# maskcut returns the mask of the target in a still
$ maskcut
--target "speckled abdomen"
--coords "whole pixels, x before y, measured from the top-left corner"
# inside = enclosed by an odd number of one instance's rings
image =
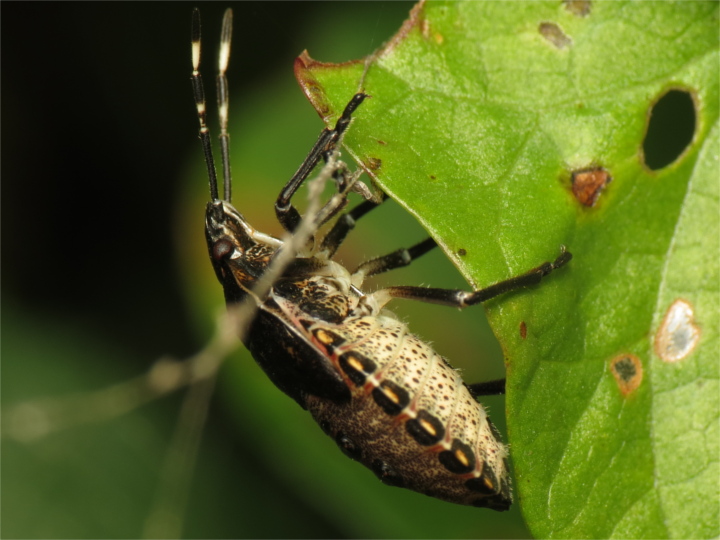
[[[475,400],[457,372],[429,346],[408,332],[404,324],[388,316],[367,316],[343,321],[343,325],[312,324],[305,328],[309,336],[347,381],[353,397],[349,402],[339,404],[331,400],[308,395],[306,406],[316,420],[346,454],[373,470],[385,483],[407,488],[451,502],[503,510],[509,507],[511,500],[506,448],[500,441],[482,406]]]

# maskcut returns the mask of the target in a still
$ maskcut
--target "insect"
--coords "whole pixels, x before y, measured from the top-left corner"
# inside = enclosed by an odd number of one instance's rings
[[[367,261],[351,272],[331,258],[358,220],[382,202],[358,186],[358,176],[337,160],[337,148],[354,114],[368,96],[362,90],[354,95],[332,129],[325,128],[299,169],[282,190],[275,203],[275,215],[288,234],[296,234],[308,219],[312,235],[337,216],[347,203],[348,192],[354,189],[366,195],[366,200],[337,218],[318,242],[311,237],[264,292],[259,293],[257,286],[275,260],[289,249],[288,242],[255,230],[232,204],[227,125],[228,97],[226,73],[230,48],[232,11],[226,11],[222,26],[218,83],[218,96],[224,189],[220,195],[212,153],[200,65],[200,22],[198,9],[192,13],[193,87],[200,125],[199,131],[209,175],[211,199],[206,208],[205,229],[209,255],[229,307],[250,299],[256,310],[246,329],[239,329],[243,342],[275,385],[307,410],[346,455],[370,468],[385,484],[403,487],[453,503],[507,510],[512,502],[507,449],[476,396],[496,392],[504,383],[467,385],[445,359],[382,308],[393,299],[404,298],[461,308],[474,305],[514,289],[539,283],[542,278],[571,260],[571,254],[562,248],[558,257],[525,273],[474,292],[396,285],[369,293],[362,289],[365,278],[407,265],[438,245],[429,238],[413,246]],[[337,183],[337,193],[314,215],[302,217],[292,203],[293,196],[321,161],[328,163],[323,168]]]

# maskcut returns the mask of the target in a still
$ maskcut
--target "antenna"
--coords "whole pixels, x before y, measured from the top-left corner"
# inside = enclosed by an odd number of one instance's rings
[[[211,197],[213,201],[219,201],[218,182],[212,150],[211,138],[207,124],[207,115],[205,94],[202,76],[199,70],[201,55],[201,29],[199,8],[194,8],[192,18],[192,80],[193,92],[200,126],[199,132],[207,168]],[[232,29],[232,11],[229,7],[225,12],[222,25],[217,82],[217,97],[219,110],[221,154],[223,169],[224,193],[223,200],[229,202],[231,195],[231,182],[229,156],[229,135],[227,131],[229,98],[228,93],[228,86],[226,74],[229,58]]]
[[[233,14],[231,8],[227,8],[223,16],[218,64],[217,87],[217,96],[220,126],[220,133],[221,155],[223,171],[224,200],[230,203],[231,197],[231,189],[232,185],[231,180],[229,146],[229,135],[227,131],[229,103],[228,81],[226,75],[229,60],[232,31],[232,18]]]

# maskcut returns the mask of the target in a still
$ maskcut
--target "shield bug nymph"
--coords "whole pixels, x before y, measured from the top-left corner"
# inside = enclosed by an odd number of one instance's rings
[[[498,391],[498,384],[467,385],[446,360],[408,330],[406,326],[382,308],[394,298],[411,299],[461,308],[477,304],[514,289],[539,283],[543,277],[570,261],[572,255],[563,249],[558,257],[525,273],[474,292],[412,286],[393,286],[372,292],[363,291],[364,279],[408,264],[437,246],[433,238],[366,262],[351,272],[332,258],[338,248],[359,219],[383,202],[381,197],[375,197],[337,157],[337,148],[355,113],[368,96],[362,90],[352,97],[332,129],[326,127],[297,171],[281,191],[275,203],[275,214],[291,240],[297,238],[303,225],[309,226],[313,235],[328,222],[328,232],[321,237],[298,243],[273,237],[255,230],[232,204],[227,129],[228,95],[226,73],[229,58],[232,14],[228,9],[223,20],[218,79],[218,96],[224,189],[219,192],[206,120],[205,99],[200,71],[200,22],[198,9],[194,10],[192,29],[193,87],[210,184],[211,199],[206,208],[205,231],[210,259],[229,306],[250,300],[256,310],[246,327],[237,329],[247,348],[275,385],[311,413],[323,430],[335,440],[343,452],[372,470],[386,484],[400,486],[455,503],[507,510],[512,500],[506,448],[476,396]],[[322,160],[326,163],[320,172],[337,182],[337,193],[317,212],[302,218],[291,202],[294,195]],[[301,248],[270,284],[260,290],[258,286],[279,256]],[[367,199],[337,218],[351,189],[362,193]]]

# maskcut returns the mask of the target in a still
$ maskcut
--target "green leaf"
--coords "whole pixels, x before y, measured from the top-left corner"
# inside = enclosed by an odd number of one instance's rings
[[[306,93],[329,126],[360,86],[372,97],[360,107],[343,143],[349,153],[379,185],[422,223],[473,286],[480,288],[522,272],[556,256],[565,244],[575,259],[536,288],[506,295],[487,304],[489,319],[505,353],[508,373],[507,412],[518,502],[534,535],[543,537],[704,537],[720,535],[718,508],[718,272],[720,224],[718,204],[718,4],[714,2],[649,2],[563,3],[452,2],[420,4],[394,39],[366,67],[361,61],[335,66],[301,58],[295,69]],[[691,143],[670,165],[652,172],[644,163],[643,142],[651,107],[670,88],[691,94],[697,122]],[[572,191],[571,172],[593,168],[612,178],[594,204]],[[676,328],[665,323],[668,311],[680,315]],[[663,339],[682,351],[672,358]]]

